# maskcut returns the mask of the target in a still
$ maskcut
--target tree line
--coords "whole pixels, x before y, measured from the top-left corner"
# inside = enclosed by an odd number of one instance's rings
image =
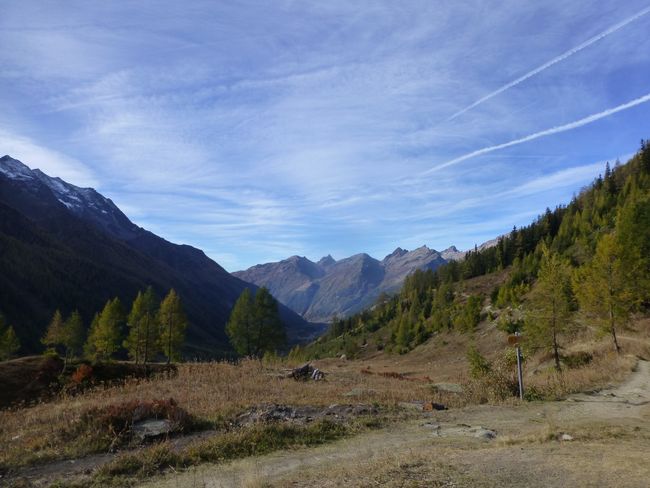
[[[59,309],[55,311],[41,340],[48,350],[62,356],[66,363],[72,359],[82,357],[95,361],[106,361],[126,355],[138,365],[158,359],[162,353],[168,362],[179,360],[188,323],[179,295],[172,289],[161,302],[151,287],[138,293],[128,312],[119,298],[109,299],[101,311],[95,314],[89,328],[86,328],[81,315],[77,309],[65,318]],[[267,288],[263,287],[253,294],[248,288],[244,290],[234,305],[226,327],[226,332],[233,348],[239,355],[247,357],[260,357],[266,353],[276,353],[285,347],[287,340],[286,329],[280,317],[277,300],[272,296]],[[10,359],[18,352],[20,345],[13,328],[5,324],[4,318],[0,313],[0,360]]]
[[[173,288],[161,302],[150,285],[146,290],[138,293],[128,313],[118,297],[108,300],[101,312],[96,313],[87,332],[79,311],[74,311],[65,319],[59,310],[55,311],[41,342],[52,350],[62,353],[66,362],[73,357],[83,357],[96,361],[109,361],[124,350],[136,364],[145,364],[158,358],[160,354],[164,355],[168,363],[181,358],[181,349],[185,339],[185,333],[188,323],[180,298]]]

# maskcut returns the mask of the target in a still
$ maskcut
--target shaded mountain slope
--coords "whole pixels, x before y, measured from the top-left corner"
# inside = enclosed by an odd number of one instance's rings
[[[128,306],[138,290],[151,284],[160,296],[173,287],[181,295],[191,324],[188,333],[188,344],[195,354],[219,354],[229,350],[224,327],[234,302],[246,287],[257,288],[231,275],[201,251],[190,246],[174,244],[134,224],[108,199],[91,189],[82,189],[56,178],[51,178],[38,170],[31,170],[15,159],[6,156],[0,159],[0,290],[0,309],[15,326],[26,353],[40,349],[39,339],[54,310],[60,307],[65,314],[78,307],[86,321],[111,297],[118,296]],[[281,305],[281,315],[287,325],[290,338],[294,341],[314,333],[314,328],[289,309]]]

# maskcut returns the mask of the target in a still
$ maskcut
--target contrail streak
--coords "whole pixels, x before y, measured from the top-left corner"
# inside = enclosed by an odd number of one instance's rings
[[[536,75],[554,65],[581,51],[647,14],[650,12],[650,6],[640,12],[626,19],[591,38],[579,45],[558,56],[507,84],[488,94],[466,107],[450,116],[446,121],[450,121],[456,118],[479,105],[511,88]]]
[[[438,166],[432,168],[422,173],[421,176],[425,176],[444,168],[455,165],[461,162],[474,157],[517,145],[547,136],[575,129],[636,106],[650,101],[650,93],[626,103],[586,117],[573,122],[534,133],[527,136],[504,143],[483,148],[466,154],[446,162]]]

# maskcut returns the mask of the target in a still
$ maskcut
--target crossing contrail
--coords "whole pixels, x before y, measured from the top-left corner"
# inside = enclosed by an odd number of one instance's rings
[[[592,45],[642,17],[650,12],[650,7],[647,8],[600,33],[538,67],[530,71],[518,78],[504,85],[450,116],[447,121],[452,120],[492,98],[532,77]]]
[[[517,145],[547,136],[575,129],[617,113],[650,101],[650,93],[626,103],[586,117],[570,123],[554,127],[538,132],[504,143],[486,147],[466,154],[446,162],[430,169],[422,173],[421,176],[425,176],[444,168],[455,165],[461,162],[474,157]]]

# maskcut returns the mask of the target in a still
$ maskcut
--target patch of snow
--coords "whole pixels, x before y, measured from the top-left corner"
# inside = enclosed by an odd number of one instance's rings
[[[72,209],[76,207],[74,205],[67,202],[59,198],[58,197],[58,201],[65,205],[67,208]]]

